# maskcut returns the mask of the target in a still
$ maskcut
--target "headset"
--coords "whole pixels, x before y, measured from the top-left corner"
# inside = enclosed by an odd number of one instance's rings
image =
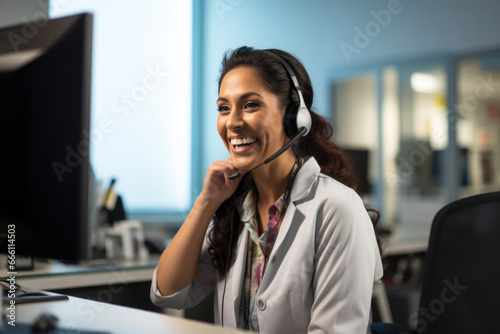
[[[270,55],[271,55],[283,65],[291,79],[293,84],[299,98],[299,102],[291,102],[286,108],[284,118],[284,125],[285,133],[291,140],[300,133],[304,136],[308,134],[310,130],[312,121],[310,113],[305,104],[301,90],[296,76],[293,70],[285,60],[279,56],[269,51],[263,51]],[[306,132],[301,132],[303,127]]]
[[[312,120],[310,112],[306,106],[303,97],[297,78],[294,72],[287,62],[282,58],[274,53],[269,51],[261,50],[279,61],[284,67],[291,79],[298,96],[299,102],[293,102],[286,106],[284,117],[284,126],[285,134],[291,139],[288,143],[262,163],[244,172],[243,174],[247,173],[262,165],[270,162],[286,151],[291,146],[302,137],[308,134],[311,128]],[[233,180],[242,176],[243,173],[235,173],[228,176],[228,180]]]

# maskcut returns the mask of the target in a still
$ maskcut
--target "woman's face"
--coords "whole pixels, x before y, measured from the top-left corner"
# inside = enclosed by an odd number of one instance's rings
[[[244,171],[256,166],[280,149],[287,141],[283,126],[283,115],[284,111],[280,109],[277,97],[267,89],[257,72],[251,67],[238,67],[228,72],[224,77],[221,83],[217,103],[219,112],[217,125],[218,131],[231,156],[234,166],[240,170]]]

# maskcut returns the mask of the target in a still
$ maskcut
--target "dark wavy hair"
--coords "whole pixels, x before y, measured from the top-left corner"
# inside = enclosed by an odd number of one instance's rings
[[[297,103],[299,98],[289,75],[284,67],[275,56],[276,55],[286,61],[293,70],[297,78],[306,106],[311,111],[312,125],[309,133],[298,141],[292,148],[295,157],[314,157],[321,168],[321,172],[357,191],[358,181],[349,158],[339,146],[332,142],[333,128],[324,118],[311,110],[313,99],[313,88],[309,77],[304,67],[299,60],[287,52],[276,49],[257,50],[251,47],[244,46],[225,53],[221,66],[219,81],[219,89],[223,79],[228,72],[239,67],[250,67],[256,70],[265,84],[267,89],[277,96],[279,105],[283,110],[291,103]],[[233,195],[220,205],[215,214],[213,225],[208,235],[209,241],[209,251],[219,280],[223,280],[233,261],[237,239],[242,227],[237,209],[242,203],[243,195],[249,191],[253,184],[251,173],[246,173]],[[375,229],[379,218],[378,211],[367,207]],[[379,239],[377,234],[377,243]]]

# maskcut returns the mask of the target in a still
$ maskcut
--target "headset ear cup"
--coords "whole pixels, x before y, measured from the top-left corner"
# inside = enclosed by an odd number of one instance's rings
[[[312,125],[312,117],[310,112],[307,107],[303,106],[300,106],[297,113],[296,118],[296,125],[297,131],[298,131],[303,128],[306,130],[302,134],[303,136],[307,135],[311,129]]]
[[[299,104],[297,103],[292,103],[287,106],[287,107],[285,111],[284,120],[284,127],[285,133],[291,140],[298,133],[297,122],[297,115],[299,108]]]

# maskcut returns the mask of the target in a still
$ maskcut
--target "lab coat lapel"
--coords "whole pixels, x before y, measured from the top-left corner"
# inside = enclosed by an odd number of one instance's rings
[[[236,247],[237,252],[236,256],[236,260],[233,266],[231,293],[232,294],[231,298],[233,302],[234,312],[234,317],[235,325],[239,310],[241,298],[241,292],[243,281],[245,274],[247,254],[249,234],[248,230],[245,227],[239,237],[238,244]]]
[[[296,224],[300,225],[304,217],[298,212],[296,207],[294,203],[290,202],[288,206],[287,211],[283,220],[274,245],[270,257],[272,260],[276,252],[280,247],[287,235],[290,231],[291,226]]]
[[[317,176],[320,172],[320,168],[315,159],[308,159],[303,165],[297,173],[290,195],[290,202],[286,210],[284,219],[283,220],[270,258],[272,259],[273,254],[281,245],[291,230],[290,229],[292,225],[296,225],[291,231],[295,231],[305,218],[303,213],[297,208],[297,203],[301,202],[310,192],[313,186]]]
[[[275,243],[269,258],[269,262],[260,287],[259,293],[264,291],[268,284],[272,282],[281,262],[280,255],[283,256],[297,237],[297,233],[299,228],[305,219],[305,216],[296,205],[308,196],[313,187],[317,176],[320,172],[320,168],[315,159],[308,159],[298,172],[290,196],[290,200]]]

